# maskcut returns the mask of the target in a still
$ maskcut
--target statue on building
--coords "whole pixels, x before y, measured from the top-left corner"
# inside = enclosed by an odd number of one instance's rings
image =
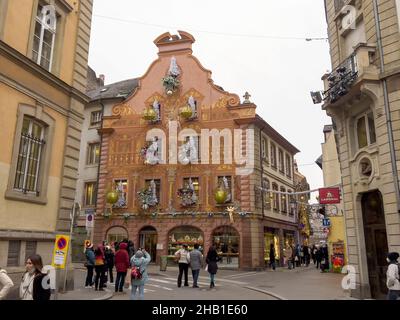
[[[116,191],[118,195],[118,199],[116,203],[113,206],[116,208],[121,208],[126,206],[127,205],[126,200],[126,196],[124,190],[123,184],[120,180],[116,186]]]
[[[225,203],[231,202],[232,199],[231,190],[229,187],[228,179],[224,176],[222,179],[224,189],[227,195],[226,198]]]
[[[194,100],[193,96],[190,96],[188,100],[188,104],[190,107],[192,111],[192,114],[191,118],[192,118],[196,117],[197,113],[197,103],[195,99]]]
[[[147,148],[145,158],[146,156],[146,158],[145,162],[152,165],[157,164],[160,162],[160,158],[158,153],[159,147],[158,142],[158,138],[156,137],[154,137],[152,142],[150,146]]]
[[[151,180],[149,186],[149,196],[148,203],[146,203],[150,206],[154,206],[158,204],[158,200],[156,190],[156,185],[154,181],[155,180]]]

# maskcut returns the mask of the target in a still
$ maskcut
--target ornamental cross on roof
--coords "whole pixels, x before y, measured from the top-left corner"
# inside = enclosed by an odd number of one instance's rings
[[[246,91],[243,97],[244,97],[245,101],[244,99],[243,103],[250,103],[252,102],[248,99],[252,96]]]

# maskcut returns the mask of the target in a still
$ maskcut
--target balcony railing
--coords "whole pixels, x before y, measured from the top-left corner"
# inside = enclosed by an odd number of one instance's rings
[[[350,57],[345,60],[338,68],[329,74],[326,78],[328,85],[328,89],[323,93],[324,97],[324,101],[332,103],[336,102],[339,98],[347,94],[352,84],[354,83],[358,76],[358,69],[357,64],[356,55],[354,52]]]

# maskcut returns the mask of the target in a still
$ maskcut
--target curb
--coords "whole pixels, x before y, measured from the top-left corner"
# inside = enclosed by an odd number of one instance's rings
[[[249,286],[245,286],[244,288],[249,289],[251,290],[260,292],[271,296],[279,300],[289,300],[285,298],[269,291],[254,287]]]
[[[99,298],[91,299],[92,300],[97,300],[95,301],[102,300],[110,300],[113,296],[114,294],[112,293],[114,292],[108,289],[104,289],[104,291],[108,292],[103,296]]]

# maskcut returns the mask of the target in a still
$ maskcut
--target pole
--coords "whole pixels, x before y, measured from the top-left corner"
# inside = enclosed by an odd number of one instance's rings
[[[72,208],[71,210],[70,219],[71,217],[71,222],[69,236],[69,243],[67,252],[66,256],[64,280],[63,287],[63,291],[65,294],[66,290],[66,286],[68,269],[68,258],[70,250],[72,240],[73,226],[74,226],[75,214],[76,203],[74,203]]]

